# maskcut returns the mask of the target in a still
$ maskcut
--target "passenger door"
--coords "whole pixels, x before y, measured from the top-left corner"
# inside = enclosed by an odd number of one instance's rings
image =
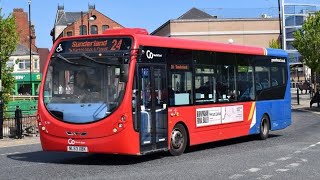
[[[167,83],[167,74],[165,65],[151,64],[138,64],[137,68],[138,76],[137,84],[139,89],[137,95],[137,103],[138,117],[137,117],[140,121],[140,141],[141,153],[152,151],[159,149],[167,148],[167,134],[168,129],[167,110],[167,104],[168,100],[167,91],[168,90]]]

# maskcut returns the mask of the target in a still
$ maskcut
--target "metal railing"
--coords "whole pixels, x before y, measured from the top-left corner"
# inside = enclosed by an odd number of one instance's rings
[[[38,132],[39,133],[36,119],[36,115],[22,115],[22,111],[18,108],[14,111],[14,117],[6,118],[4,118],[3,125],[3,135],[4,137],[15,138],[20,138],[20,139],[25,136],[38,136]]]

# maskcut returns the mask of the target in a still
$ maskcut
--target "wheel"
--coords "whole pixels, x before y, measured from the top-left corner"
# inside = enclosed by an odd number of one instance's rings
[[[176,156],[178,156],[182,154],[185,150],[187,145],[188,139],[187,135],[186,130],[182,124],[177,124],[173,129],[171,134],[171,138],[170,149],[169,151],[171,155]]]
[[[263,116],[260,123],[260,132],[258,137],[260,140],[264,140],[268,138],[270,126],[269,121],[269,119],[267,115],[263,115]]]

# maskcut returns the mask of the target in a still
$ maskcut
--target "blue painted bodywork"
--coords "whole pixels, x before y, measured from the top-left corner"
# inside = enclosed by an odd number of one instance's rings
[[[260,126],[261,120],[264,114],[265,114],[269,117],[271,125],[270,130],[276,130],[283,129],[287,127],[292,124],[291,115],[291,103],[290,82],[290,72],[288,69],[287,77],[287,81],[284,99],[276,100],[274,100],[256,101],[256,124],[251,128],[250,129],[249,134],[256,134],[260,132]],[[288,54],[285,50],[266,48],[267,56],[269,56],[283,58],[287,59]],[[286,63],[289,70],[289,65],[286,59]]]
[[[266,54],[267,52],[266,56],[270,56],[281,57],[286,58],[288,57],[288,53],[285,51],[281,49],[266,48]]]

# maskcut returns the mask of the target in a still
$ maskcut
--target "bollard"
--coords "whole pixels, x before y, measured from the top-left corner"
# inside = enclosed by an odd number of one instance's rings
[[[297,87],[297,104],[300,105],[299,98],[299,89]]]
[[[4,135],[3,137],[3,121],[4,123],[3,118],[3,103],[2,99],[1,99],[0,100],[0,139],[3,139]],[[0,98],[3,98],[2,97],[2,93],[0,90]]]
[[[317,90],[316,94],[317,92],[317,98],[318,96],[317,101],[317,106],[319,109],[320,104],[318,103],[320,103],[319,98],[319,90]]]
[[[21,139],[22,139],[22,113],[20,108],[18,107],[20,106],[17,106],[15,112],[15,120],[16,134],[16,138]]]

